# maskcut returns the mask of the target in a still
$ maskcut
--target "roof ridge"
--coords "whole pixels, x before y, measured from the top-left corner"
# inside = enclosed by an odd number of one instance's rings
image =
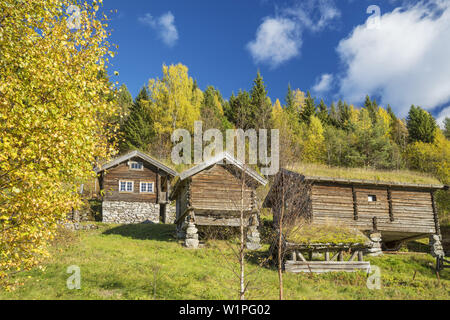
[[[132,158],[137,156],[153,165],[158,168],[174,176],[178,176],[178,173],[173,169],[167,166],[158,160],[143,152],[138,150],[133,150],[112,160],[101,166],[101,168],[95,168],[96,173],[98,173],[108,169],[121,163]]]

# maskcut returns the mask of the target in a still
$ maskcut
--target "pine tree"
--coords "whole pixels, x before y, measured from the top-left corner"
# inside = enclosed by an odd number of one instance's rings
[[[260,73],[258,70],[257,75],[254,81],[254,84],[252,88],[250,93],[251,97],[251,112],[253,120],[253,126],[255,130],[262,129],[267,129],[271,127],[272,106],[267,96],[266,88]]]
[[[330,124],[337,128],[339,127],[339,118],[337,112],[336,107],[334,102],[332,102],[330,106],[330,110],[329,114]]]
[[[286,109],[287,111],[292,112],[294,108],[294,94],[292,90],[290,84],[288,84],[288,89],[287,94],[285,99],[286,105]]]
[[[318,109],[318,113],[317,115],[323,125],[326,125],[330,124],[330,120],[328,112],[328,108],[324,102],[322,98],[321,100]]]
[[[427,143],[433,143],[436,133],[437,126],[435,120],[431,114],[421,108],[422,107],[412,105],[407,118],[407,127],[410,141],[414,142],[419,141]]]
[[[378,105],[375,99],[372,101],[371,101],[369,96],[367,95],[365,99],[364,107],[366,108],[372,121],[372,123],[375,123],[377,120]]]
[[[350,126],[351,110],[349,106],[346,102],[339,101],[338,106],[338,111],[337,109],[339,122],[339,127],[345,130],[350,130]]]
[[[450,140],[450,118],[446,117],[444,120],[444,134],[446,138]]]
[[[397,118],[390,105],[388,103],[387,110],[387,111],[391,118],[394,123],[397,119]]]
[[[131,107],[133,103],[133,99],[131,94],[125,84],[122,84],[117,93],[117,103],[119,108],[119,112],[115,119],[113,121],[121,126],[123,126],[129,114],[130,110]]]
[[[216,89],[212,86],[208,86],[203,95],[203,100],[201,104],[201,118],[203,122],[203,129],[215,128],[223,131],[227,129],[232,127],[228,120],[224,114],[224,108],[225,102],[219,90]]]
[[[305,101],[305,105],[300,114],[300,122],[306,123],[309,124],[311,117],[315,115],[316,111],[315,103],[314,98],[312,98],[310,93],[311,92],[307,91],[307,96]]]
[[[248,92],[240,90],[236,97],[233,93],[229,100],[228,104],[229,106],[225,109],[225,114],[228,120],[237,127],[246,130],[253,127],[252,111],[251,106],[251,98]]]
[[[136,149],[143,150],[145,151],[148,147],[154,135],[153,125],[150,110],[149,94],[145,86],[143,87],[136,98],[130,109],[130,113],[123,127],[123,132],[124,140],[121,146],[121,151],[126,151]]]

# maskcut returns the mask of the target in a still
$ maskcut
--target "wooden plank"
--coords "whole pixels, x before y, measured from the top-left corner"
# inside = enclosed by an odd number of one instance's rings
[[[350,272],[361,271],[370,272],[370,262],[366,261],[350,261],[352,262],[345,261],[341,262],[325,261],[309,261],[305,262],[301,261],[286,261],[285,266],[286,272],[296,273],[305,272],[319,273],[332,272]]]

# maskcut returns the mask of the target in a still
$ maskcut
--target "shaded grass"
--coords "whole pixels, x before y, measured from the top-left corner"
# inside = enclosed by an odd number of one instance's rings
[[[0,299],[236,299],[238,295],[238,280],[230,269],[238,266],[233,260],[229,245],[223,241],[208,241],[202,249],[192,251],[182,247],[173,237],[175,226],[146,224],[130,226],[108,226],[99,224],[99,230],[81,231],[65,236],[54,244],[51,258],[44,265],[44,270],[36,269],[16,276],[25,284],[12,292],[0,291]],[[369,258],[372,264],[381,267],[382,290],[369,290],[366,286],[367,276],[362,273],[333,273],[321,275],[311,274],[285,274],[285,294],[287,299],[449,299],[450,274],[448,270],[442,273],[439,283],[432,268],[434,261],[430,255],[420,254],[388,255],[378,258]],[[251,282],[248,299],[277,299],[277,274],[273,264],[258,268],[258,263],[265,257],[268,245],[265,245],[262,250],[249,255],[246,267],[251,274],[249,278]],[[81,290],[69,290],[66,286],[67,277],[71,276],[65,272],[70,265],[78,265],[81,270]]]

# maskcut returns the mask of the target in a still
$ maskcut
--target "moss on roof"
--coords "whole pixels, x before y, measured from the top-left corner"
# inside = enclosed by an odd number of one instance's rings
[[[330,167],[325,165],[301,163],[298,163],[286,169],[308,176],[338,178],[347,179],[370,180],[379,182],[394,183],[430,184],[440,185],[441,184],[438,179],[424,173],[406,170],[378,170],[363,168],[352,168]]]
[[[305,245],[316,244],[330,244],[334,245],[343,244],[363,244],[367,242],[368,238],[361,232],[359,230],[343,226],[333,225],[315,225],[307,224],[292,232],[287,238],[288,242]]]

